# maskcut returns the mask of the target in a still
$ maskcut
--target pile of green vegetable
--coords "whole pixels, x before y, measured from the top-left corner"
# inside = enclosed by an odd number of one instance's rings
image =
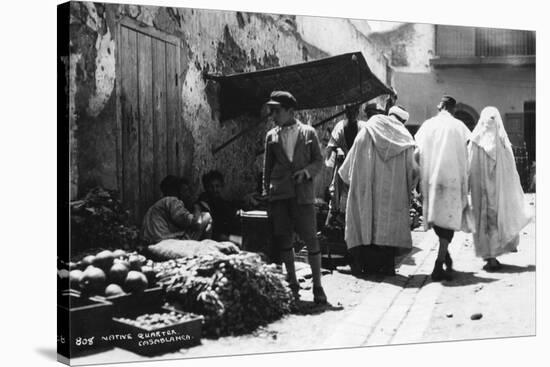
[[[192,258],[172,260],[156,264],[157,278],[166,289],[167,301],[179,309],[205,316],[205,322],[203,332],[206,336],[215,337],[226,335],[236,335],[250,332],[261,326],[278,319],[291,311],[293,300],[292,294],[282,272],[274,265],[268,265],[261,260],[258,255],[249,253],[241,253],[232,255],[217,254]]]

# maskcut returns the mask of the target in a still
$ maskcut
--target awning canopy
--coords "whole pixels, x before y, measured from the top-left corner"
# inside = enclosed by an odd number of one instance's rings
[[[285,90],[291,92],[296,98],[299,110],[319,108],[355,103],[361,103],[385,94],[393,94],[391,90],[371,72],[361,52],[354,52],[303,63],[253,72],[235,74],[226,76],[206,75],[207,79],[213,79],[220,83],[220,120],[227,120],[248,113],[255,115],[259,115],[262,106],[268,99],[271,92],[275,90]]]

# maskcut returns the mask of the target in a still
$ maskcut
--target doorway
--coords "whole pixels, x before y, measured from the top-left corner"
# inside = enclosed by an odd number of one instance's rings
[[[468,113],[468,112],[460,110],[461,111],[456,111],[454,115],[457,119],[461,120],[468,128],[471,132],[473,130],[476,124],[476,122],[473,117],[473,116]]]
[[[455,110],[454,117],[460,120],[467,126],[470,131],[473,131],[476,125],[479,118],[477,111],[471,107],[463,103],[457,103]]]
[[[148,27],[144,27],[129,19],[122,19],[119,24],[117,43],[117,113],[118,169],[119,189],[126,208],[130,210],[131,217],[135,223],[139,223],[145,211],[160,197],[159,183],[166,174],[182,175],[181,147],[180,101],[178,90],[180,66],[180,53],[179,40],[175,37],[167,35]]]

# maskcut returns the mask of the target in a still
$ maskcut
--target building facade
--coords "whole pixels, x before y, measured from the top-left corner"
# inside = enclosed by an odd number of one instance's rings
[[[436,114],[436,107],[443,94],[449,94],[455,97],[458,103],[456,117],[460,119],[472,130],[475,125],[482,109],[487,106],[494,106],[498,108],[502,116],[505,127],[512,143],[517,148],[526,148],[529,161],[536,160],[536,141],[535,108],[536,90],[535,85],[536,57],[535,32],[528,31],[452,26],[417,24],[403,26],[406,36],[399,38],[405,43],[400,46],[393,45],[389,47],[394,71],[394,84],[399,96],[399,103],[406,105],[411,114],[410,127],[413,132],[425,120]]]
[[[209,169],[219,169],[226,177],[227,198],[236,198],[255,189],[257,177],[261,170],[263,143],[266,131],[272,127],[264,124],[215,155],[212,150],[240,131],[258,122],[247,116],[220,122],[216,84],[204,78],[205,73],[226,75],[294,64],[342,53],[361,51],[373,72],[383,81],[388,80],[388,62],[376,44],[364,35],[369,29],[367,21],[330,18],[147,6],[70,2],[70,55],[62,55],[61,60],[65,65],[69,103],[71,200],[84,195],[88,189],[97,186],[118,190],[137,222],[146,208],[160,197],[159,183],[166,174],[180,175],[190,179],[196,194],[200,191],[200,177]],[[299,117],[303,122],[312,124],[333,114],[340,108],[300,111]],[[321,140],[328,141],[328,131],[337,121],[332,121],[318,129]],[[330,179],[330,174],[324,171],[318,179],[319,196]]]
[[[131,5],[71,2],[69,19],[70,53],[61,57],[60,64],[65,72],[69,107],[71,200],[79,197],[95,186],[118,190],[137,222],[146,208],[160,196],[159,182],[167,174],[181,175],[189,179],[196,194],[201,190],[200,177],[208,170],[217,169],[226,175],[226,197],[235,199],[255,189],[258,175],[261,171],[263,144],[266,131],[272,127],[247,115],[227,121],[220,121],[217,83],[204,78],[205,73],[226,75],[294,64],[349,52],[362,52],[370,68],[378,78],[396,89],[399,100],[410,112],[410,128],[413,132],[422,122],[436,113],[436,106],[443,93],[453,94],[459,103],[458,116],[471,128],[483,107],[494,104],[501,112],[512,141],[516,146],[527,145],[530,159],[534,160],[535,114],[535,53],[534,32],[380,22],[361,20]],[[339,106],[298,112],[298,119],[313,125],[340,110]],[[216,154],[212,150],[244,129],[254,125],[258,127]],[[330,171],[325,169],[317,179],[317,195],[321,197],[330,180]],[[337,119],[317,128],[321,143],[325,144]]]

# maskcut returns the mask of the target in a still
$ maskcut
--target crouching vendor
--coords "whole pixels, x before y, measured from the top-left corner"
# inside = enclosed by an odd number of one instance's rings
[[[222,194],[225,187],[225,183],[223,174],[216,170],[212,170],[202,176],[202,181],[205,191],[199,197],[200,201],[207,204],[213,219],[212,228],[212,238],[217,241],[229,241],[230,235],[238,232],[238,228],[237,207],[230,201],[225,199]]]
[[[163,179],[160,185],[161,190],[164,196],[149,208],[146,213],[143,220],[142,231],[143,238],[150,243],[156,243],[166,239],[183,239],[200,240],[211,237],[211,227],[212,219],[208,211],[208,206],[199,204],[192,205],[191,193],[188,181],[179,177],[169,175]],[[191,212],[188,208],[193,208]]]

